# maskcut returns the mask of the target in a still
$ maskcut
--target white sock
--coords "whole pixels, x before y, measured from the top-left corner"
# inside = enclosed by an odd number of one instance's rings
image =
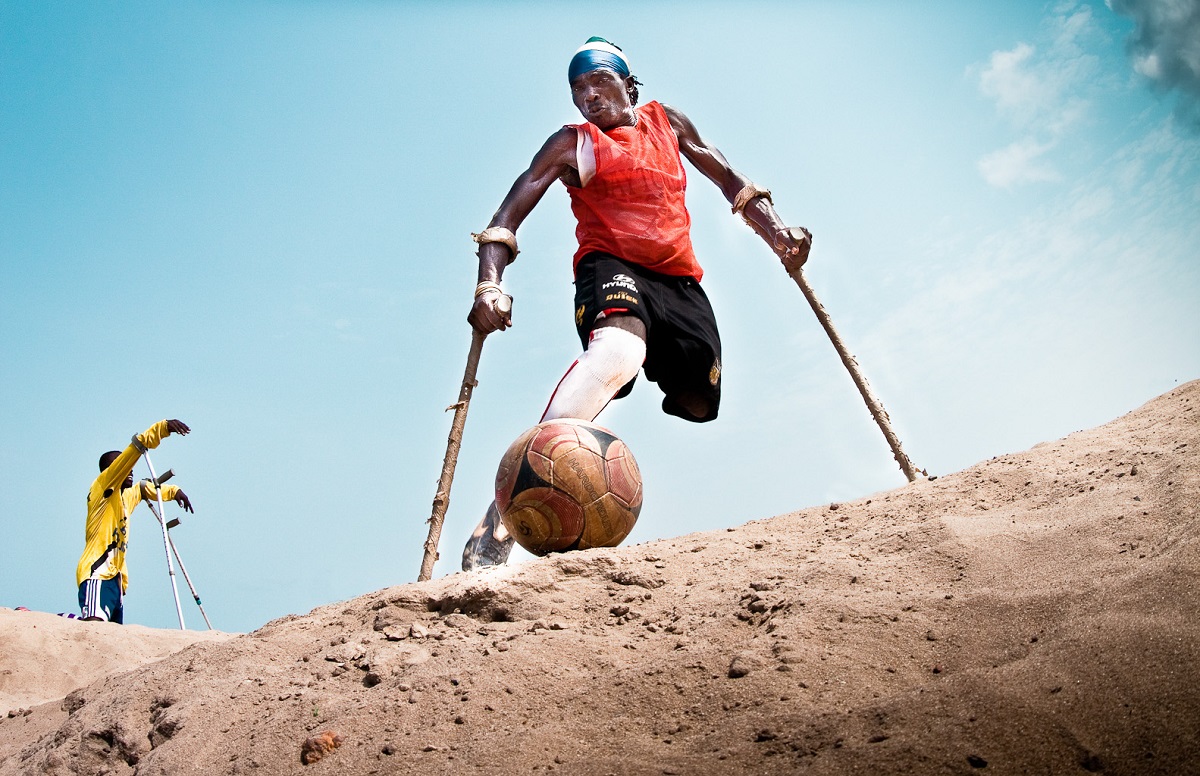
[[[542,417],[542,421],[565,417],[591,421],[598,415],[621,388],[636,376],[646,357],[646,343],[637,335],[622,329],[610,326],[601,326],[592,331],[586,351],[570,366],[556,388]]]

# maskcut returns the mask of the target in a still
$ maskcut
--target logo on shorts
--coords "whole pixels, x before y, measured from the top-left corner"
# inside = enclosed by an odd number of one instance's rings
[[[720,358],[715,358],[709,374],[709,380],[711,385],[716,386],[720,380],[721,372],[721,367]]]
[[[582,325],[585,309],[585,305],[581,305],[576,311],[575,316],[576,325],[578,326]]]
[[[602,289],[617,288],[624,288],[637,293],[636,281],[631,277],[625,274],[615,274],[609,282],[602,284]]]
[[[638,305],[639,303],[638,299],[623,291],[619,291],[619,292],[607,294],[605,298],[605,303],[614,301],[621,302],[625,302],[632,305]]]

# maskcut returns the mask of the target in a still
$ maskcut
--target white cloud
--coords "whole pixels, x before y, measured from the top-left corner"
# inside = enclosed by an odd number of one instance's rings
[[[1159,80],[1162,76],[1162,69],[1157,54],[1153,53],[1145,56],[1134,58],[1134,69],[1141,75],[1152,80]]]
[[[1195,309],[1192,301],[1200,283],[1196,246],[1200,244],[1200,221],[1194,217],[1200,205],[1200,140],[1186,136],[1169,120],[1154,131],[1123,146],[1047,208],[1034,211],[994,233],[980,238],[948,239],[930,246],[929,264],[943,269],[912,281],[905,304],[895,309],[874,334],[888,345],[877,345],[880,351],[896,350],[896,360],[919,364],[922,356],[904,351],[927,349],[929,340],[938,337],[939,349],[969,359],[987,358],[987,349],[970,337],[1012,338],[1012,332],[1031,329],[1035,321],[1051,332],[1064,313],[1056,305],[1065,304],[1076,310],[1089,309],[1099,299],[1119,299],[1146,319],[1130,317],[1114,328],[1118,338],[1155,336],[1148,320],[1162,313],[1161,306],[1180,311]],[[983,325],[997,315],[1007,316],[993,332]]]
[[[991,234],[977,235],[950,221],[943,227],[951,232],[910,260],[936,270],[905,274],[892,299],[903,299],[865,335],[855,336],[853,346],[897,418],[918,432],[903,436],[917,462],[945,472],[966,464],[963,450],[990,455],[1004,449],[1016,449],[1111,417],[1115,407],[1130,407],[1177,380],[1196,378],[1200,364],[1200,330],[1195,325],[1195,300],[1200,296],[1200,218],[1200,139],[1188,137],[1169,119],[1150,133],[1124,144],[1052,199],[1042,199]]]
[[[984,70],[980,78],[980,87],[983,94],[995,100],[999,111],[1014,120],[1025,121],[1030,119],[1045,105],[1051,102],[1054,96],[1053,91],[1030,67],[1035,53],[1034,46],[1020,42],[1013,50],[992,52],[988,68]]]
[[[982,94],[995,102],[997,113],[1022,134],[1020,139],[983,157],[977,165],[988,184],[1006,188],[1029,183],[1057,181],[1061,179],[1050,160],[1049,153],[1088,113],[1090,102],[1086,95],[1097,79],[1099,69],[1097,57],[1087,52],[1085,45],[1101,35],[1088,7],[1066,4],[1047,20],[1044,44],[1040,47],[1021,41],[1013,49],[994,51],[979,75],[979,87]]]
[[[1059,174],[1043,160],[1044,155],[1053,147],[1053,143],[1039,143],[1029,137],[984,156],[978,163],[978,167],[985,180],[991,185],[1007,189],[1020,184],[1038,182],[1052,182],[1060,179]]]

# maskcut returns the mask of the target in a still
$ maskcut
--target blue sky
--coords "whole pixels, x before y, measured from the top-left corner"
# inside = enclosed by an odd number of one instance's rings
[[[98,455],[166,416],[185,420],[194,433],[166,441],[152,456],[158,469],[174,468],[196,508],[174,535],[216,628],[247,631],[273,618],[414,579],[470,336],[465,319],[476,277],[470,232],[480,230],[545,137],[576,115],[564,80],[568,57],[589,35],[602,34],[625,48],[649,98],[679,106],[738,168],[772,191],[781,215],[816,235],[808,276],[889,411],[914,463],[941,474],[1111,419],[1200,374],[1200,65],[1187,43],[1199,39],[1196,3],[1101,3],[561,3],[0,3],[0,459],[13,478],[1,497],[9,559],[0,566],[0,606],[72,611],[87,492]],[[708,182],[691,173],[693,235],[724,338],[724,404],[718,422],[698,427],[661,414],[656,386],[645,382],[599,418],[629,443],[645,475],[646,505],[629,543],[708,530],[900,486],[905,481],[799,291]],[[522,255],[505,276],[517,326],[487,340],[435,574],[456,571],[462,543],[487,504],[498,455],[535,419],[578,347],[571,320],[573,225],[564,191],[555,187],[520,230]],[[133,519],[128,621],[171,628],[176,625],[157,524],[144,508]],[[183,591],[189,626],[203,625]]]

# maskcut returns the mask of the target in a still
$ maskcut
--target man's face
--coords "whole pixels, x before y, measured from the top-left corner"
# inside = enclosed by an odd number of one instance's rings
[[[631,102],[626,81],[615,72],[603,68],[590,71],[579,76],[571,82],[571,89],[573,102],[584,118],[604,131],[617,126],[633,124],[634,109]]]

